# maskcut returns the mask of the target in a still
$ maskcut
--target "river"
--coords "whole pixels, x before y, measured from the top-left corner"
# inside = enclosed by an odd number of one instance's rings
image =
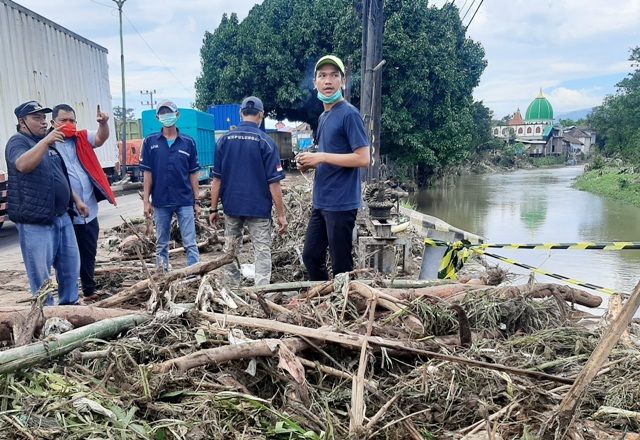
[[[605,199],[599,196],[571,188],[572,181],[583,172],[581,166],[522,170],[516,172],[479,175],[465,175],[446,185],[418,191],[414,200],[421,212],[435,216],[454,226],[482,236],[492,243],[504,243],[640,241],[640,208]],[[528,250],[493,249],[491,252],[546,270],[629,294],[640,278],[640,251]],[[528,279],[528,271],[509,265],[510,271],[521,275],[514,282],[519,285]],[[558,282],[543,275],[535,275],[539,282]],[[493,263],[498,261],[488,258]]]

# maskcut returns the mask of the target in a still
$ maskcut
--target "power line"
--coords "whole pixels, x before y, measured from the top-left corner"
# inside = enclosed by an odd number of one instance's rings
[[[473,15],[470,20],[468,24],[466,25],[465,30],[466,31],[470,25],[473,21],[473,20],[481,6],[484,0],[481,0]]]
[[[163,66],[173,77],[184,90],[190,93],[192,91],[188,89],[176,75],[172,69],[168,66],[145,39],[142,35],[137,29],[133,23],[125,13],[125,17],[131,26],[148,48]]]
[[[475,4],[476,0],[472,0],[472,2],[467,10],[463,16],[461,20],[461,21],[465,21],[464,20],[469,12],[473,6]]]
[[[113,6],[99,2],[95,0],[89,0],[92,2],[99,5],[107,8],[116,10],[117,8]]]

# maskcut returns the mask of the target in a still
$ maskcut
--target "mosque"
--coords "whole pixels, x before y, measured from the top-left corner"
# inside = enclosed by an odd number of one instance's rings
[[[554,114],[552,105],[540,89],[539,95],[530,103],[523,118],[519,107],[511,119],[504,125],[495,126],[492,130],[495,137],[503,139],[511,139],[524,145],[529,155],[534,156],[559,155],[566,153],[562,140],[562,135],[560,127],[554,127]]]

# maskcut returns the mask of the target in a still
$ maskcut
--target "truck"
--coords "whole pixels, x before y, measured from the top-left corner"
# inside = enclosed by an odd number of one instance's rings
[[[106,48],[97,44],[10,0],[0,0],[0,98],[0,227],[4,220],[6,201],[6,172],[5,147],[8,140],[16,131],[17,122],[13,110],[18,104],[34,99],[46,108],[62,103],[70,104],[75,110],[79,128],[97,129],[95,118],[97,104],[102,110],[112,115],[112,98],[110,90]],[[110,136],[107,142],[95,151],[107,175],[113,174],[119,159],[113,118],[109,122]]]

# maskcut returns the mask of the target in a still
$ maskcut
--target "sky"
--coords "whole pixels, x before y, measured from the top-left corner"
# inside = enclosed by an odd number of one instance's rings
[[[455,0],[467,25],[477,7],[482,3],[468,29],[468,36],[484,45],[488,65],[474,94],[475,98],[484,102],[499,118],[520,108],[523,112],[541,88],[552,104],[556,115],[599,105],[605,95],[615,93],[615,84],[630,72],[629,49],[640,44],[640,0]],[[205,30],[213,31],[219,24],[223,13],[235,12],[242,20],[257,2],[253,0],[127,0],[124,5],[123,24],[127,107],[133,107],[137,113],[146,108],[141,102],[150,99],[140,94],[140,90],[157,90],[153,100],[172,99],[180,106],[188,107],[195,99],[194,82],[200,71],[200,49]],[[121,105],[120,47],[117,6],[110,0],[65,0],[64,4],[47,0],[17,0],[18,3],[107,48],[111,90],[114,105]],[[440,7],[446,0],[435,0],[432,4]]]

